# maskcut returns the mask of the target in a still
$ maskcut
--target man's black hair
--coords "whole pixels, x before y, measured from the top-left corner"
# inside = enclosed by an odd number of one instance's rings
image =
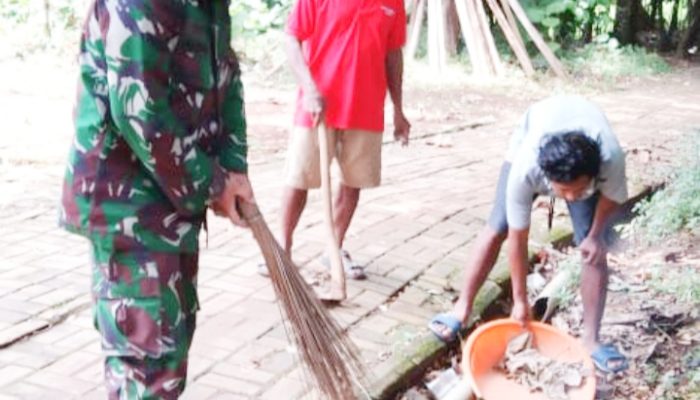
[[[571,182],[582,176],[587,176],[591,178],[596,178],[600,170],[601,159],[599,143],[580,131],[572,131],[562,133],[546,135],[541,139],[538,160],[538,165],[550,181],[565,183]]]

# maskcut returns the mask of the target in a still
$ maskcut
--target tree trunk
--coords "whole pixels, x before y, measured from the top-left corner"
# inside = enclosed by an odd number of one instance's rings
[[[672,48],[673,37],[676,35],[678,28],[678,16],[679,6],[680,0],[675,0],[673,7],[671,20],[669,26],[667,30],[663,29],[663,23],[660,31],[659,41],[656,49],[660,52],[665,52],[671,50]]]
[[[652,3],[651,19],[655,25],[656,27],[663,26],[663,20],[661,10],[662,0],[653,0]]]
[[[50,13],[51,15],[50,9],[50,5],[49,0],[45,0],[43,1],[44,5],[44,11],[45,17],[44,28],[46,36],[50,39],[51,38],[51,34]]]
[[[635,38],[639,28],[639,16],[642,11],[641,0],[618,0],[617,5],[617,9],[615,18],[614,35],[622,45],[635,43]]]
[[[595,18],[595,5],[589,6],[588,11],[588,19],[584,29],[583,42],[587,44],[592,42]]]
[[[692,10],[689,14],[689,26],[679,43],[677,50],[677,57],[687,57],[690,55],[686,52],[691,46],[695,45],[700,46],[700,0],[695,0]]]

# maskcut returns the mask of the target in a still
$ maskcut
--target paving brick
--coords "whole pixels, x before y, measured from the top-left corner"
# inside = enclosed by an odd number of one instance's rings
[[[180,397],[181,400],[198,400],[217,399],[222,398],[217,396],[219,392],[217,388],[212,387],[199,383],[189,381],[184,392]],[[238,399],[245,399],[248,397],[239,396]]]
[[[36,330],[44,328],[49,325],[47,321],[33,319],[29,319],[10,326],[10,327],[0,331],[0,344],[9,343],[17,339],[22,337],[27,334]]]
[[[39,386],[23,381],[19,381],[9,386],[2,387],[2,392],[4,395],[15,396],[19,399],[45,399],[49,398],[58,400],[69,399],[69,394],[58,392],[55,390]]]
[[[0,368],[0,388],[7,385],[28,375],[35,372],[35,370],[31,368],[12,365],[11,365]]]
[[[200,311],[198,315],[205,317],[209,315],[216,315],[223,311],[232,309],[235,304],[243,300],[245,296],[238,293],[228,293],[224,291],[220,291],[219,295],[215,295],[206,302],[200,302]]]
[[[77,333],[82,329],[78,326],[70,324],[60,324],[53,327],[53,328],[37,334],[34,340],[36,343],[47,344],[52,344]]]
[[[296,355],[286,351],[277,351],[267,356],[260,360],[260,369],[275,375],[281,374],[287,372],[293,368],[299,361]]]
[[[61,289],[55,289],[36,297],[33,297],[31,300],[36,303],[49,305],[60,304],[74,299],[77,297],[83,297],[86,292],[77,292],[73,290]]]
[[[230,393],[221,392],[217,392],[217,393],[208,399],[209,400],[249,400],[252,398],[249,396],[247,396]]]
[[[403,291],[399,296],[401,300],[407,303],[412,304],[418,307],[426,301],[430,296],[428,292],[415,286],[410,286]]]
[[[276,375],[258,368],[254,368],[247,366],[246,367],[228,362],[220,362],[212,367],[212,372],[225,376],[228,376],[242,380],[253,382],[257,384],[264,385],[272,382]]]
[[[352,338],[361,340],[367,342],[375,343],[379,345],[390,345],[391,339],[386,335],[375,330],[368,328],[365,323],[361,323],[352,329]]]
[[[376,282],[371,279],[367,279],[354,282],[354,285],[358,287],[369,291],[373,291],[386,296],[390,296],[394,294],[398,290],[399,286],[398,284],[394,283],[395,281],[392,282],[392,286],[387,286],[384,284]],[[374,277],[379,278],[379,275]]]
[[[108,397],[106,390],[103,384],[101,384],[96,386],[91,390],[89,392],[85,393],[80,396],[81,400],[103,400]]]
[[[16,324],[25,320],[29,318],[31,315],[30,313],[21,311],[14,311],[6,309],[0,309],[0,322],[11,324]]]
[[[99,349],[100,338],[98,332],[92,328],[88,330],[82,330],[55,343],[55,346],[60,349],[64,349],[73,350],[91,347],[95,349]]]
[[[34,373],[26,377],[26,382],[42,387],[57,391],[60,393],[65,393],[76,397],[91,390],[95,386],[91,383],[87,382],[62,374],[53,373],[45,370],[34,372]]]
[[[260,386],[250,382],[237,379],[231,377],[213,373],[210,372],[203,375],[195,381],[198,384],[202,384],[228,393],[237,394],[241,394],[249,396],[253,396],[262,389]]]
[[[266,390],[261,395],[259,399],[264,400],[293,399],[298,398],[306,392],[308,388],[303,382],[286,378],[282,378],[274,383],[272,387]]]
[[[221,358],[214,358],[207,356],[203,356],[204,352],[200,350],[199,351],[192,348],[190,350],[190,355],[188,361],[188,381],[195,381],[202,376],[211,370]]]
[[[13,297],[19,300],[28,300],[34,298],[51,291],[53,288],[40,284],[31,284],[27,285],[24,281],[23,283],[15,287],[22,288],[17,291],[13,293]]]
[[[245,368],[259,368],[263,359],[269,355],[275,352],[283,351],[287,343],[280,345],[272,345],[269,339],[266,342],[261,340],[248,344],[234,354],[230,355],[226,360],[228,362],[235,365],[239,365]]]
[[[386,277],[394,280],[407,282],[414,279],[422,273],[420,271],[416,271],[412,269],[400,266],[396,266],[396,267],[386,273]]]
[[[371,290],[365,290],[344,303],[343,307],[347,309],[355,309],[359,306],[358,314],[364,315],[375,309],[380,305],[386,302],[387,298],[386,296]]]
[[[68,376],[72,376],[75,374],[95,365],[101,365],[104,357],[84,352],[73,352],[60,359],[44,368],[45,371],[57,374],[62,374]]]
[[[385,334],[390,331],[398,325],[398,322],[395,320],[387,318],[380,314],[373,314],[363,320],[361,324],[362,326],[379,333]]]

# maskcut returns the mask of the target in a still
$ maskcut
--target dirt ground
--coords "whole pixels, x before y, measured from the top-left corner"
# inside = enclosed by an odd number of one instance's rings
[[[636,236],[621,240],[619,248],[610,255],[610,281],[605,315],[600,334],[602,343],[613,343],[628,357],[629,367],[627,371],[615,374],[597,374],[597,399],[604,400],[622,399],[635,400],[700,400],[700,295],[700,238],[684,232],[652,245]],[[560,306],[550,321],[553,325],[577,337],[581,336],[583,307],[577,291],[568,293],[572,298]],[[455,349],[445,358],[437,362],[420,383],[397,398],[404,400],[421,400],[434,398],[425,386],[447,368],[453,367],[458,370],[461,363],[460,349]],[[574,260],[577,256],[575,249],[569,248],[562,251],[548,249],[547,260],[535,266],[535,270],[549,280],[555,275],[562,260]],[[507,313],[508,304],[504,304],[504,317]]]

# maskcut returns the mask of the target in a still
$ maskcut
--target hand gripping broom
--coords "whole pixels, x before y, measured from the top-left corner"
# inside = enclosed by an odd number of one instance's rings
[[[238,207],[241,214],[248,224],[260,248],[268,268],[270,278],[280,306],[287,318],[285,328],[296,346],[307,369],[313,376],[318,384],[318,388],[327,398],[335,400],[356,399],[353,389],[353,381],[364,391],[360,381],[363,375],[357,350],[302,276],[287,254],[277,242],[256,205],[252,203],[239,202]]]

